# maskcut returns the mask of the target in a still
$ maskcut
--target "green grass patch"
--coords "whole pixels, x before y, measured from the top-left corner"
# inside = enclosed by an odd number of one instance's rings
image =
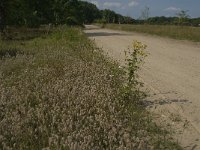
[[[124,79],[124,71],[118,68],[118,64],[110,60],[101,54],[101,50],[95,47],[94,43],[87,39],[80,28],[71,28],[63,26],[55,29],[51,29],[51,34],[44,33],[39,36],[26,40],[26,37],[20,40],[16,39],[10,40],[0,40],[0,47],[0,120],[0,149],[65,149],[115,149],[119,148],[136,149],[182,149],[170,138],[170,134],[163,129],[159,127],[152,121],[151,116],[143,107],[134,103],[124,101],[122,91]],[[26,30],[30,32],[27,36],[34,34],[32,30]],[[19,31],[18,37],[22,36]]]
[[[200,28],[198,27],[182,26],[158,25],[128,25],[120,24],[122,25],[116,24],[105,24],[104,27],[112,29],[127,31],[131,31],[135,32],[151,34],[160,36],[172,38],[182,40],[188,40],[196,42],[200,42]]]

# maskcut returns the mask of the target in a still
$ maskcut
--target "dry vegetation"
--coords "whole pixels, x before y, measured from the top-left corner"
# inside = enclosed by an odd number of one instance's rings
[[[87,39],[80,29],[64,27],[61,27],[53,30],[50,35],[44,32],[36,34],[35,31],[27,30],[28,39],[21,32],[16,32],[14,36],[10,35],[10,40],[1,40],[0,43],[0,149],[100,149],[181,149],[178,145],[172,141],[167,131],[158,127],[151,119],[151,116],[145,111],[143,107],[132,102],[124,100],[122,92],[124,77],[124,71],[118,68],[117,64],[110,61],[102,55],[100,50],[95,47],[92,42]]]
[[[111,29],[115,29],[127,31],[132,31],[136,32],[152,34],[160,36],[168,37],[176,39],[185,40],[189,40],[197,42],[200,42],[200,27],[181,26],[165,25],[126,25],[120,24],[122,25],[116,24],[107,24],[103,26]]]

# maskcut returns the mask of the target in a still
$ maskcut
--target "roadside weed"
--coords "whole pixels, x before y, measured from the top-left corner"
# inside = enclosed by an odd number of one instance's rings
[[[147,54],[145,51],[145,50],[147,46],[138,41],[134,41],[132,47],[125,51],[125,60],[126,64],[125,68],[126,76],[126,82],[124,88],[124,96],[126,100],[134,100],[135,104],[136,103],[140,102],[138,101],[144,98],[146,94],[140,90],[144,83],[140,82],[138,72],[141,66],[144,62],[144,60],[147,56]]]

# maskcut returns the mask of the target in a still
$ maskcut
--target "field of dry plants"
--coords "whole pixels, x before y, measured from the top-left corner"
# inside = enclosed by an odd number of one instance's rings
[[[118,25],[120,24],[107,24],[102,27],[104,27],[112,29],[114,29],[126,31],[130,31],[134,32],[145,33],[155,35],[172,38],[175,39],[184,40],[188,40],[196,42],[200,42],[200,27],[184,26],[166,25],[147,25],[149,24],[143,25],[138,25],[124,24]]]
[[[170,133],[158,126],[152,121],[151,116],[144,108],[143,106],[135,103],[131,100],[127,101],[123,96],[124,71],[118,67],[118,64],[103,56],[100,49],[96,48],[94,44],[86,38],[81,29],[77,28],[71,28],[63,26],[49,31],[42,29],[23,29],[16,31],[12,28],[6,40],[0,40],[0,149],[98,149],[172,149],[182,149],[170,137]]]

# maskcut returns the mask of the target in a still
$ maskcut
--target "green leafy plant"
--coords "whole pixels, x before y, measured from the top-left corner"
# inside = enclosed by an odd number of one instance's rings
[[[125,50],[125,59],[126,65],[125,69],[126,73],[127,82],[124,87],[124,98],[127,100],[133,100],[137,103],[140,99],[145,97],[146,95],[143,91],[142,93],[140,89],[143,85],[143,84],[139,79],[139,77],[138,72],[141,66],[142,63],[143,65],[144,60],[147,56],[146,52],[145,54],[146,45],[141,43],[142,42],[134,41],[131,49],[130,47],[126,52]]]

